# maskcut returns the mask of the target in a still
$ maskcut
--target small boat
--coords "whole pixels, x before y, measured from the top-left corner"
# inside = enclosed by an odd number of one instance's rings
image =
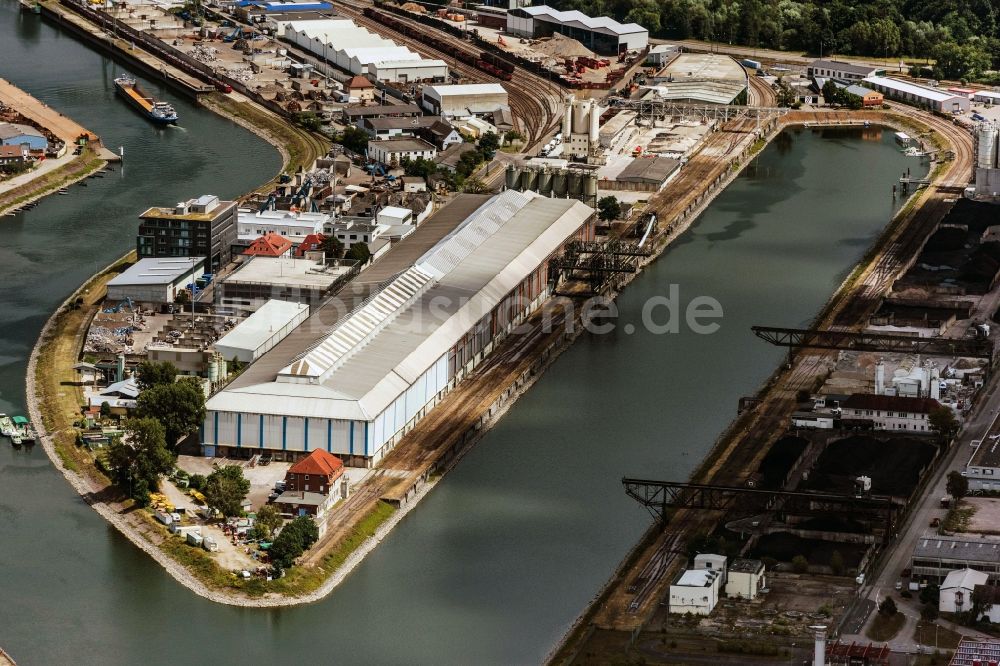
[[[0,435],[7,437],[12,437],[16,432],[13,420],[5,414],[0,414]]]
[[[15,433],[12,437],[12,441],[15,437],[20,441],[13,443],[28,442],[34,442],[36,438],[36,434],[32,425],[26,417],[22,416],[14,416],[12,420]]]
[[[82,181],[81,181],[77,183],[78,185],[83,187],[87,187],[88,185],[86,182]]]
[[[23,442],[21,438],[18,434],[13,434],[10,438],[12,444],[16,447],[21,446]]]
[[[64,195],[69,194],[69,191],[67,189],[63,188],[58,190],[58,194],[60,195]]]

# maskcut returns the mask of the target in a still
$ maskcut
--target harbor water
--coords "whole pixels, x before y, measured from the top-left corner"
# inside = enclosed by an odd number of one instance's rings
[[[802,325],[812,318],[894,212],[891,184],[907,166],[916,167],[893,146],[891,132],[793,130],[782,135],[619,300],[621,315],[612,334],[583,336],[331,596],[308,606],[266,610],[222,607],[192,595],[86,506],[37,447],[16,451],[5,442],[0,447],[0,645],[22,664],[302,663],[316,659],[343,664],[530,664],[543,659],[649,523],[645,511],[625,498],[619,481],[625,474],[681,480],[694,468],[735,414],[738,397],[751,394],[778,363],[782,354],[751,336],[751,324]],[[133,245],[138,213],[151,204],[168,204],[205,193],[235,196],[271,178],[281,163],[276,151],[251,134],[144,79],[146,90],[173,103],[181,117],[179,128],[156,128],[114,95],[113,77],[124,69],[33,15],[19,13],[13,0],[0,0],[0,74],[102,136],[109,147],[125,146],[125,167],[13,218],[0,218],[0,412],[24,414],[24,375],[28,354],[45,319],[76,286]],[[642,323],[642,310],[651,298],[668,296],[676,284],[682,308],[697,295],[715,298],[725,313],[715,334],[653,334]],[[653,313],[662,324],[666,308]]]

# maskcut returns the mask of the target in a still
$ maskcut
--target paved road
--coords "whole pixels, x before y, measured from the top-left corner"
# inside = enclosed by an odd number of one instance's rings
[[[985,388],[986,394],[963,427],[952,448],[948,451],[907,522],[901,529],[889,558],[879,575],[861,590],[862,597],[876,604],[891,593],[900,611],[907,617],[906,623],[895,639],[889,643],[893,650],[913,651],[916,647],[912,637],[914,628],[919,618],[919,600],[915,598],[907,600],[894,593],[896,582],[900,580],[902,570],[909,566],[910,556],[917,541],[924,536],[933,536],[937,531],[928,526],[933,518],[944,518],[947,510],[940,508],[940,498],[946,495],[946,477],[951,470],[963,470],[972,452],[971,442],[984,437],[1000,414],[1000,378],[995,374]],[[868,641],[863,631],[853,620],[844,629],[853,633],[843,635],[842,640]],[[970,629],[954,627],[966,635],[978,634]],[[955,626],[942,620],[942,626]]]

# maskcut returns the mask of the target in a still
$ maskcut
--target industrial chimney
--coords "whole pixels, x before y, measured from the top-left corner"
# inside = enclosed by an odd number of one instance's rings
[[[826,627],[819,625],[809,627],[815,631],[814,656],[814,666],[825,666],[826,640]]]

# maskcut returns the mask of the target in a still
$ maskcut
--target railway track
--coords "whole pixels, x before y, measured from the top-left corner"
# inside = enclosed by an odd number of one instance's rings
[[[512,113],[526,139],[526,150],[531,150],[540,145],[561,121],[559,109],[564,92],[560,87],[542,78],[518,68],[507,86]],[[367,8],[379,9],[374,3],[357,0],[340,4],[341,11],[359,25],[391,38],[398,43],[409,46],[421,54],[448,62],[452,70],[472,80],[506,83],[499,78],[455,59],[454,52],[476,56],[480,51],[469,43],[446,32],[421,24],[413,24],[433,34],[437,38],[453,47],[453,52],[442,51],[364,15],[363,11]]]
[[[820,327],[838,326],[853,327],[863,322],[895,280],[915,259],[927,238],[950,208],[955,185],[968,179],[973,163],[972,137],[966,130],[943,119],[915,109],[895,107],[896,112],[927,125],[947,139],[956,157],[937,178],[924,202],[894,224],[877,260],[869,262],[856,278],[854,287],[834,298],[823,311],[827,314],[816,324]],[[783,374],[775,376],[762,404],[739,419],[711,452],[708,463],[693,476],[692,481],[728,485],[741,485],[760,462],[773,443],[784,430],[787,414],[795,407],[799,390],[814,390],[817,378],[823,376],[837,353],[817,351],[797,354]],[[715,530],[722,516],[716,512],[680,510],[673,514],[662,535],[655,538],[635,564],[611,590],[592,620],[599,627],[630,630],[640,625],[655,609],[667,577],[681,565],[681,558],[667,556],[681,539]],[[694,157],[689,164],[689,177],[713,178],[710,166],[697,164]],[[683,202],[683,195],[670,203],[660,201],[656,213],[675,213]],[[850,119],[885,120],[881,114],[851,114]],[[786,124],[808,121],[806,113],[787,117]],[[762,86],[755,86],[755,103],[765,102]],[[828,115],[815,120],[830,120]]]

